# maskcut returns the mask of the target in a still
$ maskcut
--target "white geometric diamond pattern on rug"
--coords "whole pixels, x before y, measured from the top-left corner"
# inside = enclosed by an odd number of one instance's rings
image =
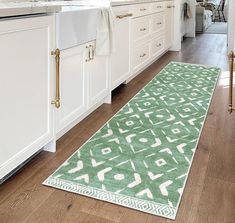
[[[195,150],[209,105],[219,72],[219,68],[196,65],[177,63],[172,62],[168,65],[143,89],[109,121],[77,151],[50,177],[46,180],[44,184],[103,200],[129,207],[150,213],[174,219],[176,214]]]

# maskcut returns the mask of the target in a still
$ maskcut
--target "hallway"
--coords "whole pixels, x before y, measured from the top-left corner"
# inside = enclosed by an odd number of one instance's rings
[[[99,223],[167,223],[173,222],[180,223],[234,223],[235,213],[235,114],[229,115],[227,111],[228,105],[228,72],[226,35],[199,35],[194,39],[188,38],[183,43],[182,52],[169,52],[126,85],[122,85],[113,92],[113,100],[112,105],[104,104],[57,141],[57,153],[42,152],[32,160],[16,174],[0,186],[0,223],[7,223],[72,223],[76,222]],[[206,64],[220,67],[222,71],[208,114],[189,176],[176,221],[166,219],[108,203],[75,194],[46,187],[41,184],[46,178],[89,138],[143,87],[170,61],[179,61],[189,63]]]

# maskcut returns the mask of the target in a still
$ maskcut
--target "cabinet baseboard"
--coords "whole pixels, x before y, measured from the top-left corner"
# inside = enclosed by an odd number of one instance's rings
[[[23,167],[29,162],[43,150],[41,149],[37,151],[27,159],[23,162],[21,163],[17,166],[11,171],[3,177],[0,180],[0,185],[2,184],[12,176],[19,170]]]

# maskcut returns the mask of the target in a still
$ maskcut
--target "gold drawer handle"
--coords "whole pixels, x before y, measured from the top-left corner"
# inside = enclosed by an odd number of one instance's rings
[[[148,9],[144,8],[140,8],[140,11],[146,11]]]
[[[157,6],[157,8],[162,8],[162,6]]]
[[[52,101],[51,104],[55,105],[56,108],[60,108],[60,80],[60,50],[57,48],[56,50],[51,52],[52,53],[50,54],[55,56],[56,68],[56,93],[55,100]]]
[[[95,54],[94,46],[92,45],[87,46],[86,47],[88,50],[88,59],[86,59],[86,62],[88,62],[92,60],[94,60]]]
[[[230,114],[234,111],[235,111],[235,107],[233,107],[233,79],[234,65],[234,61],[235,55],[233,51],[231,51],[228,56],[229,58],[229,66],[230,76],[229,83],[230,81],[229,88],[229,106],[228,110]]]
[[[161,25],[162,23],[163,22],[158,22],[157,25]]]
[[[128,14],[118,15],[115,17],[118,19],[122,19],[126,17],[132,17],[134,15],[131,13],[126,13]]]
[[[87,62],[91,61],[91,54],[90,45],[85,47],[87,48],[85,49],[88,49],[88,59],[84,60]]]
[[[160,43],[156,45],[158,46],[156,47],[159,47],[163,45]]]
[[[93,45],[88,46],[90,47],[91,51],[91,60],[94,60],[95,56],[95,50]]]
[[[141,56],[140,54],[140,58],[142,58],[146,56],[146,54],[144,52]]]
[[[145,28],[141,28],[140,31],[145,31],[147,29]]]

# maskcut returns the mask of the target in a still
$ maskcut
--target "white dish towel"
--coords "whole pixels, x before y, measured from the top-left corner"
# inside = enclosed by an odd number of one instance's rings
[[[112,10],[111,7],[105,7],[100,10],[97,23],[97,29],[96,48],[96,54],[99,55],[106,56],[111,54],[114,50],[113,32],[114,20],[115,18]]]

